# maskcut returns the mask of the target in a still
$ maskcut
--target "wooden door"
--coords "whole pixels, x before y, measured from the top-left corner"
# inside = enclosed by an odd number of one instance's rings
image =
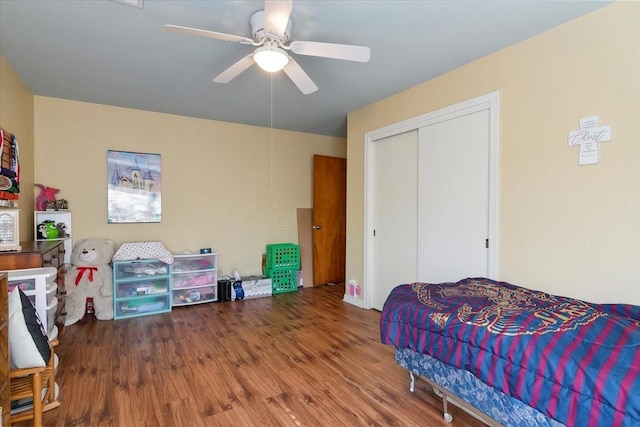
[[[318,155],[314,155],[313,162],[313,285],[317,286],[329,283],[343,283],[345,279],[346,235],[346,159]]]

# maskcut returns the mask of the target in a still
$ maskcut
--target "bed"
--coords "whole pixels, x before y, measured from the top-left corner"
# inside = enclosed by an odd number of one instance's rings
[[[380,321],[381,341],[394,346],[396,363],[410,371],[413,385],[414,373],[423,378],[444,398],[445,419],[449,419],[445,403],[450,399],[490,425],[523,426],[557,426],[561,425],[585,427],[640,426],[640,307],[626,304],[594,304],[579,300],[554,295],[484,278],[468,278],[455,283],[417,283],[400,285],[393,289],[383,307]]]

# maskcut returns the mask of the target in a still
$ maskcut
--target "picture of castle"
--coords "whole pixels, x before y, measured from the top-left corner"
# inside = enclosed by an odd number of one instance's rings
[[[140,153],[108,150],[108,223],[161,222],[161,156],[157,154]]]

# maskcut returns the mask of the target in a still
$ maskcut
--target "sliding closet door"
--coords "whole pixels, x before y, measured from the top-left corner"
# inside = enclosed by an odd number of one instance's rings
[[[418,261],[418,280],[427,282],[457,281],[466,277],[488,276],[488,251],[486,244],[489,234],[489,110],[486,109],[419,128],[419,134]]]
[[[365,308],[381,309],[388,294],[396,285],[416,281],[435,282],[457,281],[472,276],[496,277],[497,263],[497,210],[498,132],[499,98],[497,92],[488,94],[382,128],[365,134],[366,183],[365,242]]]
[[[398,284],[414,282],[417,277],[417,260],[416,256],[417,244],[417,168],[418,134],[417,129],[379,140],[372,144],[369,166],[371,179],[369,183],[370,187],[371,207],[374,213],[369,229],[371,245],[372,279],[371,288],[372,292],[371,299],[372,307],[381,311],[389,292]]]

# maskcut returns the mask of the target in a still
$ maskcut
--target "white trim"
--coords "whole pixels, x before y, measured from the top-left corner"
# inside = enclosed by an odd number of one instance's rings
[[[372,308],[371,293],[368,288],[368,279],[372,273],[369,260],[373,260],[371,227],[372,217],[370,187],[371,173],[369,165],[372,160],[372,144],[379,140],[457,117],[489,109],[489,150],[489,213],[488,236],[490,242],[488,256],[488,277],[496,280],[498,269],[498,210],[499,202],[498,198],[499,148],[499,92],[496,91],[428,113],[364,133],[364,235],[363,248],[364,260],[363,295],[364,299],[352,301],[345,296],[345,301],[368,309]]]
[[[490,242],[488,266],[488,277],[497,281],[498,270],[498,254],[499,194],[499,133],[500,125],[499,121],[500,105],[500,101],[499,92],[496,91],[486,95],[490,97],[489,104],[490,145],[489,162],[489,219],[488,230]]]
[[[350,295],[345,293],[343,300],[343,301],[356,306],[360,308],[365,308],[364,305],[364,301],[360,299],[354,297]]]

